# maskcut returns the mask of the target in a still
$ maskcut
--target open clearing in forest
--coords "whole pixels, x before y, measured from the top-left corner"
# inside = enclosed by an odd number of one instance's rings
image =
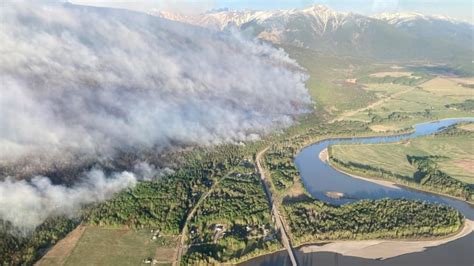
[[[65,265],[139,265],[144,264],[144,260],[148,258],[156,259],[160,263],[171,264],[175,250],[176,240],[174,236],[167,236],[159,237],[153,241],[153,234],[148,230],[139,230],[137,231],[126,228],[109,228],[92,226],[88,226],[75,247],[65,262]]]

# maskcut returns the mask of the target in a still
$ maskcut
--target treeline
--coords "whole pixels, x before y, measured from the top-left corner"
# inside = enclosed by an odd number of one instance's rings
[[[444,236],[458,231],[463,224],[463,216],[456,210],[448,206],[404,199],[382,199],[378,200],[363,200],[339,206],[332,206],[316,200],[292,203],[284,205],[286,217],[290,222],[290,228],[295,244],[300,244],[320,241],[348,239],[384,239],[419,238],[437,236]]]
[[[420,84],[427,81],[427,80],[431,79],[431,76],[427,74],[423,73],[413,73],[412,76],[393,77],[388,75],[383,77],[367,76],[362,77],[356,80],[359,83],[367,84],[372,83],[381,84],[386,83],[397,84],[401,85],[412,86]]]
[[[179,234],[188,213],[196,203],[204,192],[217,180],[221,178],[232,168],[241,164],[246,153],[245,148],[235,145],[225,145],[212,149],[197,149],[191,152],[185,157],[180,169],[163,178],[153,181],[140,182],[134,188],[121,192],[112,199],[91,208],[86,218],[87,223],[98,225],[127,226],[131,228],[157,228],[168,234]]]
[[[368,111],[368,115],[371,119],[371,123],[382,123],[390,121],[401,121],[417,117],[429,118],[433,118],[434,117],[430,109],[425,109],[425,111],[417,112],[391,112],[387,117],[383,117],[377,114],[373,114],[371,110]]]
[[[57,217],[55,218],[50,218],[32,232],[25,232],[21,231],[8,222],[0,220],[0,261],[1,265],[31,265],[43,255],[51,245],[53,245],[63,238],[79,224],[80,218],[76,219],[70,219],[63,217]]]
[[[460,128],[460,126],[465,125],[474,124],[473,122],[463,122],[465,123],[460,123],[449,126],[440,131],[435,133],[436,136],[474,136],[474,131],[471,131]]]
[[[469,112],[473,112],[474,110],[474,100],[472,99],[468,99],[461,103],[457,103],[449,104],[445,105],[446,108],[450,108],[458,110],[468,111]]]
[[[415,181],[424,186],[428,186],[437,190],[452,195],[463,198],[469,201],[474,199],[474,193],[469,185],[454,178],[450,176],[444,172],[438,169],[436,161],[435,162],[436,157],[430,156],[409,156],[408,154],[407,158],[410,164],[416,167],[417,171],[415,172],[414,177]]]
[[[69,219],[62,217],[52,217],[46,221],[32,232],[27,233],[15,232],[15,228],[7,222],[0,221],[0,262],[9,265],[25,265],[32,264],[44,254],[49,248],[75,228],[79,223],[137,228],[148,227],[159,229],[168,234],[176,234],[180,232],[182,225],[187,214],[202,194],[214,182],[225,174],[232,167],[239,164],[245,156],[251,156],[263,143],[257,143],[253,146],[235,145],[222,145],[212,148],[196,148],[191,151],[177,152],[173,155],[177,162],[174,166],[179,169],[172,175],[152,181],[140,182],[133,188],[120,192],[113,198],[105,202],[86,206],[79,216],[73,219]],[[133,165],[136,160],[147,158],[154,162],[160,159],[151,154],[129,154],[114,162],[113,169],[130,170],[128,167]],[[105,168],[106,172],[112,169]]]

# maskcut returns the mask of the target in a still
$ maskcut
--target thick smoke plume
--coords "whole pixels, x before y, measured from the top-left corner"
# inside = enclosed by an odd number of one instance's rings
[[[9,178],[0,184],[0,217],[4,220],[8,221],[24,230],[28,230],[33,228],[40,224],[48,217],[54,215],[74,215],[82,205],[108,199],[115,193],[121,190],[136,185],[137,179],[133,173],[127,172],[117,173],[110,177],[106,178],[103,172],[99,170],[93,170],[88,172],[83,180],[72,187],[52,184],[49,178],[40,176],[35,177],[29,182],[24,180],[20,181],[14,181]]]
[[[291,125],[294,116],[308,111],[310,99],[304,85],[305,76],[295,62],[281,50],[255,41],[244,39],[233,33],[219,33],[130,11],[75,6],[68,4],[47,5],[3,3],[0,12],[1,25],[0,30],[0,162],[4,165],[25,158],[35,158],[46,155],[48,162],[76,156],[111,156],[118,150],[153,148],[158,150],[184,144],[200,144],[205,145],[254,139],[275,129]],[[49,206],[57,206],[59,202],[69,201],[71,205],[62,205],[50,212],[64,212],[77,202],[86,203],[83,199],[102,200],[112,192],[135,183],[127,172],[108,179],[93,171],[82,182],[70,188],[52,185],[46,177],[36,177],[30,182],[6,179],[0,183],[0,217],[21,225],[24,215],[37,217],[35,222],[29,222],[24,226],[32,226],[45,217],[40,212]]]

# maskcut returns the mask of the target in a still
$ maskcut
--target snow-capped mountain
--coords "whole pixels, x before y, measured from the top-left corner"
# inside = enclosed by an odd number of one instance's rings
[[[467,22],[457,20],[447,16],[435,15],[426,15],[416,12],[401,12],[397,13],[382,13],[372,16],[374,18],[386,21],[390,24],[398,26],[402,26],[419,21],[432,22],[437,21],[441,21],[454,24],[470,24]]]
[[[335,30],[344,23],[345,19],[349,16],[353,16],[355,14],[339,13],[321,5],[315,5],[305,9],[261,11],[245,10],[242,11],[224,10],[213,11],[198,15],[184,16],[157,10],[151,10],[150,14],[173,20],[177,20],[205,27],[216,29],[224,29],[230,25],[240,27],[247,23],[252,22],[276,28],[283,28],[296,19],[308,19],[312,21],[312,29],[321,34],[327,30]]]
[[[371,17],[353,13],[336,12],[322,5],[315,5],[307,8],[300,9],[261,11],[243,11],[219,10],[191,16],[175,15],[154,10],[149,14],[218,30],[224,30],[230,28],[237,28],[249,35],[278,44],[295,46],[325,52],[347,55],[355,55],[389,59],[397,58],[424,59],[445,57],[447,58],[471,56],[473,53],[472,49],[474,25],[439,16],[428,16],[418,13],[384,13]]]

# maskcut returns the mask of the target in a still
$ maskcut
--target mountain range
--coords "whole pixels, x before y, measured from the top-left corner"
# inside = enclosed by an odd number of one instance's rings
[[[315,5],[304,9],[258,11],[242,10],[244,11],[221,10],[212,11],[196,15],[184,15],[156,10],[150,10],[150,14],[164,18],[183,22],[217,30],[239,29],[245,34],[281,45],[289,45],[337,55],[346,55],[366,57],[385,60],[451,60],[472,61],[473,55],[473,41],[474,25],[442,16],[429,16],[414,12],[406,13],[385,13],[373,16],[366,16],[354,13],[337,12],[321,5]]]

